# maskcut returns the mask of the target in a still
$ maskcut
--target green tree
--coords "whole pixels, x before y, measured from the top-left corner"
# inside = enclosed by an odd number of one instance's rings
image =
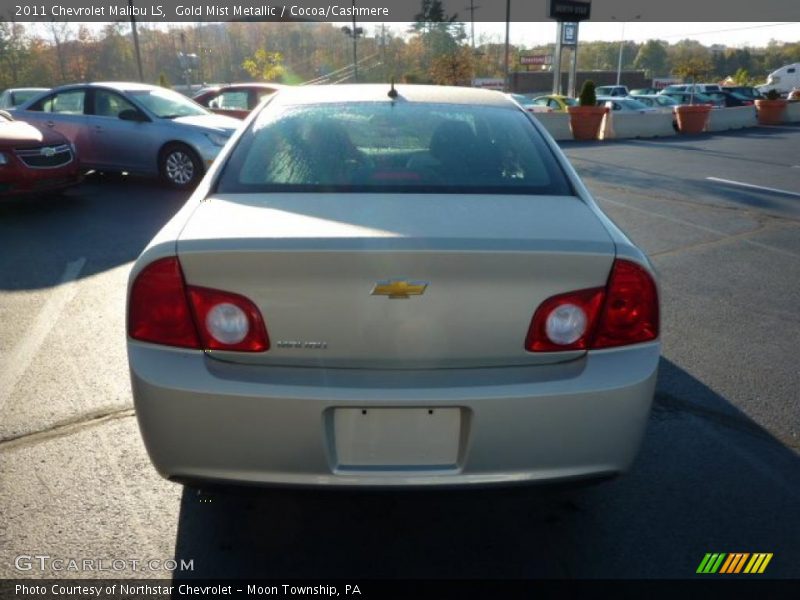
[[[118,23],[105,25],[96,50],[98,75],[104,79],[115,80],[127,80],[135,76],[136,69],[132,46],[128,37],[122,34],[124,26]]]
[[[24,42],[25,26],[13,22],[9,23],[0,19],[0,87],[19,85],[22,70],[28,53]]]
[[[733,81],[738,85],[745,86],[752,85],[756,83],[754,79],[750,77],[749,73],[746,69],[740,68],[736,70],[733,76]]]
[[[415,21],[410,30],[417,33],[426,32],[430,32],[436,29],[448,31],[450,25],[456,23],[458,14],[446,15],[441,0],[421,0],[421,11],[414,16]]]
[[[641,46],[634,60],[634,68],[646,70],[649,77],[656,77],[664,75],[669,72],[667,50],[664,43],[659,40],[649,40]]]
[[[714,67],[709,59],[700,57],[687,57],[676,64],[673,68],[673,73],[684,80],[688,79],[693,82],[703,78],[708,77]]]

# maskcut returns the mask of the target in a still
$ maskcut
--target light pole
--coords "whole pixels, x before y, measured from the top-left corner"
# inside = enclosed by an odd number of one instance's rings
[[[470,12],[471,32],[471,46],[474,53],[475,47],[475,38],[474,21],[475,11],[481,7],[474,4],[474,0],[470,0],[469,6],[465,7]]]
[[[622,27],[619,51],[617,71],[616,81],[616,85],[620,85],[624,45],[625,31],[626,20],[621,20]],[[637,20],[641,18],[641,15],[637,15],[631,19],[628,20]],[[617,17],[612,17],[612,20],[618,20]]]

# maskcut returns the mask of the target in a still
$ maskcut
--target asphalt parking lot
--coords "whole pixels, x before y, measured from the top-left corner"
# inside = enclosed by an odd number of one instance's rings
[[[39,554],[57,558],[192,559],[194,570],[178,576],[501,578],[534,577],[692,577],[705,552],[771,552],[768,576],[800,578],[800,423],[798,342],[800,326],[800,127],[786,126],[699,137],[564,145],[566,152],[604,209],[652,256],[662,287],[664,349],[655,403],[642,451],[632,471],[618,480],[581,490],[526,488],[479,491],[371,493],[233,489],[187,490],[161,479],[151,467],[140,439],[131,402],[124,342],[124,289],[131,261],[186,198],[143,179],[94,176],[62,197],[0,204],[0,512],[0,578],[110,575],[15,569],[15,556]],[[124,571],[120,576],[165,577],[164,570]]]

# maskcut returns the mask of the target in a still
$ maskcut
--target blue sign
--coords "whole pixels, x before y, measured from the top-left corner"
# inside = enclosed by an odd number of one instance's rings
[[[577,45],[578,35],[578,22],[562,22],[562,38],[561,43],[565,46],[573,46]]]

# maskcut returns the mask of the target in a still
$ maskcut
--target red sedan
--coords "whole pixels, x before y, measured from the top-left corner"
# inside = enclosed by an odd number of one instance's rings
[[[216,113],[243,119],[259,104],[264,97],[268,96],[285,87],[281,84],[275,83],[240,83],[204,88],[192,99]]]
[[[42,131],[26,123],[13,120],[9,113],[0,110],[0,197],[57,191],[81,182],[81,173],[78,160],[73,146],[65,137],[54,131]]]

